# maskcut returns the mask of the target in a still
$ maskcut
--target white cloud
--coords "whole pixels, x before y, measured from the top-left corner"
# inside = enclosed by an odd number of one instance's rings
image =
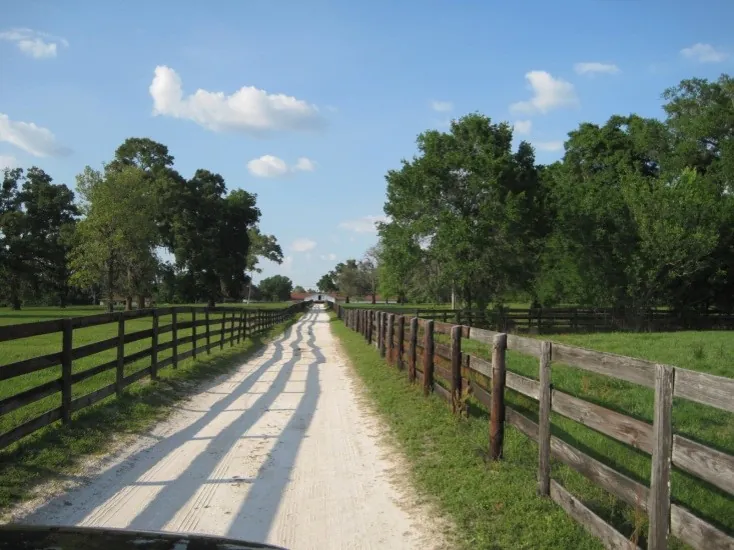
[[[316,247],[317,243],[314,241],[307,238],[299,238],[294,241],[291,245],[291,249],[296,252],[306,252],[312,250]]]
[[[519,120],[514,123],[514,131],[518,134],[529,134],[532,128],[532,120]]]
[[[0,32],[0,39],[15,43],[19,50],[27,55],[37,59],[50,58],[57,56],[59,46],[68,47],[68,41],[63,38],[26,28],[15,28]]]
[[[281,177],[287,174],[302,171],[314,171],[317,163],[305,157],[301,157],[297,160],[296,164],[290,167],[281,159],[272,155],[264,155],[258,158],[250,160],[247,164],[248,170],[251,174],[257,177],[268,178],[272,178]]]
[[[203,127],[213,131],[239,131],[255,135],[263,135],[272,131],[311,130],[322,126],[323,119],[317,106],[284,94],[272,94],[252,86],[243,87],[228,96],[221,92],[212,92],[201,89],[184,98],[181,80],[178,74],[172,69],[166,66],[156,66],[154,79],[149,88],[154,104],[153,114],[192,120]]]
[[[12,121],[6,114],[0,113],[0,141],[9,143],[37,157],[58,156],[69,154],[70,150],[59,145],[56,141],[54,134],[49,130],[32,123]]]
[[[310,172],[315,170],[317,164],[312,160],[305,157],[299,157],[296,163],[291,170],[295,171],[306,171]]]
[[[581,62],[574,65],[575,72],[579,74],[587,74],[592,75],[597,73],[614,74],[621,72],[618,66],[614,64],[595,62]]]
[[[434,111],[441,112],[447,112],[453,110],[453,103],[449,101],[444,101],[432,100],[431,103],[431,107]]]
[[[526,114],[544,113],[557,108],[578,106],[579,102],[572,84],[559,78],[555,78],[549,73],[545,71],[529,71],[525,76],[529,83],[529,87],[533,92],[533,96],[530,100],[513,103],[510,107],[511,112]]]
[[[329,261],[335,261],[337,258],[336,254],[332,253],[330,253],[328,254],[320,255],[320,259],[322,260]]]
[[[278,177],[288,173],[289,169],[285,162],[281,159],[272,155],[264,155],[260,157],[249,161],[247,164],[248,169],[251,174],[257,177]]]
[[[564,147],[563,141],[549,141],[545,142],[533,142],[535,149],[542,151],[551,152],[555,152],[562,151]]]
[[[385,222],[389,221],[389,218],[385,216],[364,216],[364,217],[356,219],[344,221],[339,224],[340,228],[358,233],[376,233],[377,229],[376,224],[380,222]]]
[[[692,46],[684,48],[680,51],[681,55],[686,58],[695,60],[702,63],[712,63],[721,62],[725,60],[729,57],[728,53],[718,50],[712,45],[705,43],[697,43]]]
[[[12,169],[18,167],[18,161],[14,156],[10,155],[0,155],[0,170],[3,170],[7,168]]]

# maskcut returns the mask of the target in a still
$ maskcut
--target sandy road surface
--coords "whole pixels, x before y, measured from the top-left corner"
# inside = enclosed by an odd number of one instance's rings
[[[324,311],[315,309],[234,373],[221,378],[182,404],[170,418],[114,456],[85,483],[45,503],[17,521],[205,533],[266,542],[292,549],[443,548],[440,538],[420,526],[433,523],[425,507],[415,505],[409,488],[394,481],[401,464],[380,439],[381,426],[360,397],[358,383],[339,353]]]

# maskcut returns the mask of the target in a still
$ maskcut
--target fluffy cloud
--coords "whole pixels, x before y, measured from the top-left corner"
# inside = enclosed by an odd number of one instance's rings
[[[387,216],[365,216],[364,217],[356,219],[344,221],[339,224],[340,228],[358,233],[377,233],[377,223],[390,221]]]
[[[63,38],[53,36],[49,34],[26,28],[16,28],[0,32],[0,39],[15,43],[19,50],[28,56],[38,59],[57,57],[59,46],[68,47],[68,41]]]
[[[616,74],[620,72],[620,70],[618,66],[614,64],[603,63],[599,62],[581,62],[574,65],[575,72],[579,74],[586,74],[591,75],[599,73],[608,74]]]
[[[532,128],[532,120],[518,120],[513,125],[515,133],[520,134],[529,134]]]
[[[535,149],[542,151],[551,152],[555,152],[562,151],[564,147],[563,141],[549,141],[545,142],[537,142],[533,143]]]
[[[306,171],[310,172],[315,170],[316,166],[315,162],[305,157],[299,157],[296,163],[291,170],[296,171]]]
[[[264,155],[258,158],[250,160],[247,164],[248,170],[251,174],[257,177],[268,178],[272,178],[281,177],[287,174],[302,171],[311,171],[315,170],[315,162],[305,157],[301,157],[297,160],[296,164],[290,167],[281,159],[272,155]]]
[[[453,103],[449,101],[443,101],[433,100],[431,103],[431,107],[434,111],[441,112],[447,112],[453,110]]]
[[[0,141],[9,143],[37,157],[58,156],[66,155],[70,152],[67,148],[60,146],[52,132],[46,128],[40,127],[33,123],[12,121],[6,114],[0,113]]]
[[[546,113],[557,108],[578,106],[579,102],[572,84],[559,78],[555,78],[546,71],[529,71],[525,76],[529,83],[529,87],[533,92],[533,96],[530,100],[513,103],[510,107],[511,111],[515,113],[531,114],[536,113]]]
[[[17,159],[10,155],[0,155],[0,170],[3,170],[7,168],[16,168],[18,165]]]
[[[682,49],[680,53],[683,57],[695,60],[702,63],[711,63],[722,62],[728,58],[729,54],[720,50],[718,50],[712,45],[705,43],[697,43],[692,46]]]
[[[212,131],[238,131],[255,135],[263,135],[273,131],[310,130],[323,126],[323,119],[317,106],[284,94],[272,94],[252,86],[243,87],[230,95],[220,92],[212,92],[201,89],[188,96],[184,96],[180,77],[174,70],[166,66],[158,66],[149,89],[154,105],[153,114],[191,120]]]
[[[299,238],[294,241],[291,245],[291,249],[296,252],[306,252],[312,250],[316,247],[317,243],[314,241],[307,238]]]

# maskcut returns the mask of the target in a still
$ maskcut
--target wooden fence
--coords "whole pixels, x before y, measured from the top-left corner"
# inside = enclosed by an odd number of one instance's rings
[[[59,420],[69,424],[74,413],[114,394],[119,396],[126,387],[147,376],[157,380],[159,370],[169,366],[176,368],[179,362],[202,353],[210,354],[213,348],[236,343],[247,337],[261,333],[303,311],[309,306],[310,302],[303,302],[283,309],[251,309],[227,307],[208,308],[184,306],[102,314],[4,326],[0,326],[0,343],[25,338],[60,333],[62,346],[59,352],[35,357],[0,366],[0,384],[11,384],[14,378],[56,367],[61,366],[61,376],[0,400],[0,418],[45,398],[61,393],[61,405],[0,434],[0,450],[32,433]],[[106,324],[117,324],[117,336],[74,348],[74,330]],[[85,395],[72,398],[73,386],[92,377],[114,369],[116,381]],[[111,349],[116,349],[116,359],[79,371],[72,368],[74,361]],[[152,328],[125,333],[126,320],[152,318]],[[125,355],[125,344],[150,339],[150,347]],[[125,376],[125,366],[149,357],[150,365]],[[159,344],[159,336],[172,332],[171,341]],[[158,319],[171,315],[171,323],[161,326]],[[172,350],[169,357],[159,361],[158,355],[165,350]],[[191,315],[191,321],[178,322],[179,314]],[[179,354],[179,347],[190,344],[192,348]],[[191,335],[181,337],[179,332],[191,328]],[[218,337],[213,343],[212,336]],[[203,339],[204,343],[197,345]]]
[[[690,330],[734,330],[734,314],[712,310],[705,312],[688,312],[684,313],[666,310],[651,310],[635,315],[617,309],[607,308],[504,308],[496,310],[405,308],[398,307],[388,310],[396,314],[411,315],[421,318],[506,332],[519,333],[598,332],[611,331],[644,331],[648,332]]]
[[[707,374],[642,360],[473,327],[456,325],[371,309],[351,309],[335,304],[338,317],[377,347],[388,362],[406,370],[409,380],[421,383],[426,394],[434,392],[448,401],[456,411],[461,407],[462,391],[466,389],[490,411],[490,458],[502,458],[505,422],[539,443],[538,472],[538,493],[551,498],[609,548],[638,548],[635,544],[602,519],[551,477],[551,461],[553,457],[628,504],[647,513],[649,520],[647,547],[652,550],[667,549],[670,535],[699,550],[734,549],[734,538],[671,500],[671,467],[676,467],[703,480],[730,495],[734,495],[734,457],[674,433],[672,425],[673,396],[734,413],[734,379]],[[554,389],[551,384],[551,369],[554,362],[654,389],[654,421],[650,424]],[[632,479],[551,434],[552,411],[652,456],[650,488]],[[505,357],[507,349],[539,358],[538,379],[529,378],[506,370]],[[506,387],[539,402],[538,423],[505,405]],[[462,340],[478,342],[492,347],[492,360],[488,361],[462,351]],[[433,341],[436,334],[449,336],[450,345]]]

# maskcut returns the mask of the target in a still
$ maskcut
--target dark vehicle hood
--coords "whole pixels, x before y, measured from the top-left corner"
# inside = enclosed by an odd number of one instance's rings
[[[286,550],[279,547],[265,544],[205,535],[136,531],[121,529],[53,526],[35,526],[12,524],[0,526],[0,550],[184,550]]]

